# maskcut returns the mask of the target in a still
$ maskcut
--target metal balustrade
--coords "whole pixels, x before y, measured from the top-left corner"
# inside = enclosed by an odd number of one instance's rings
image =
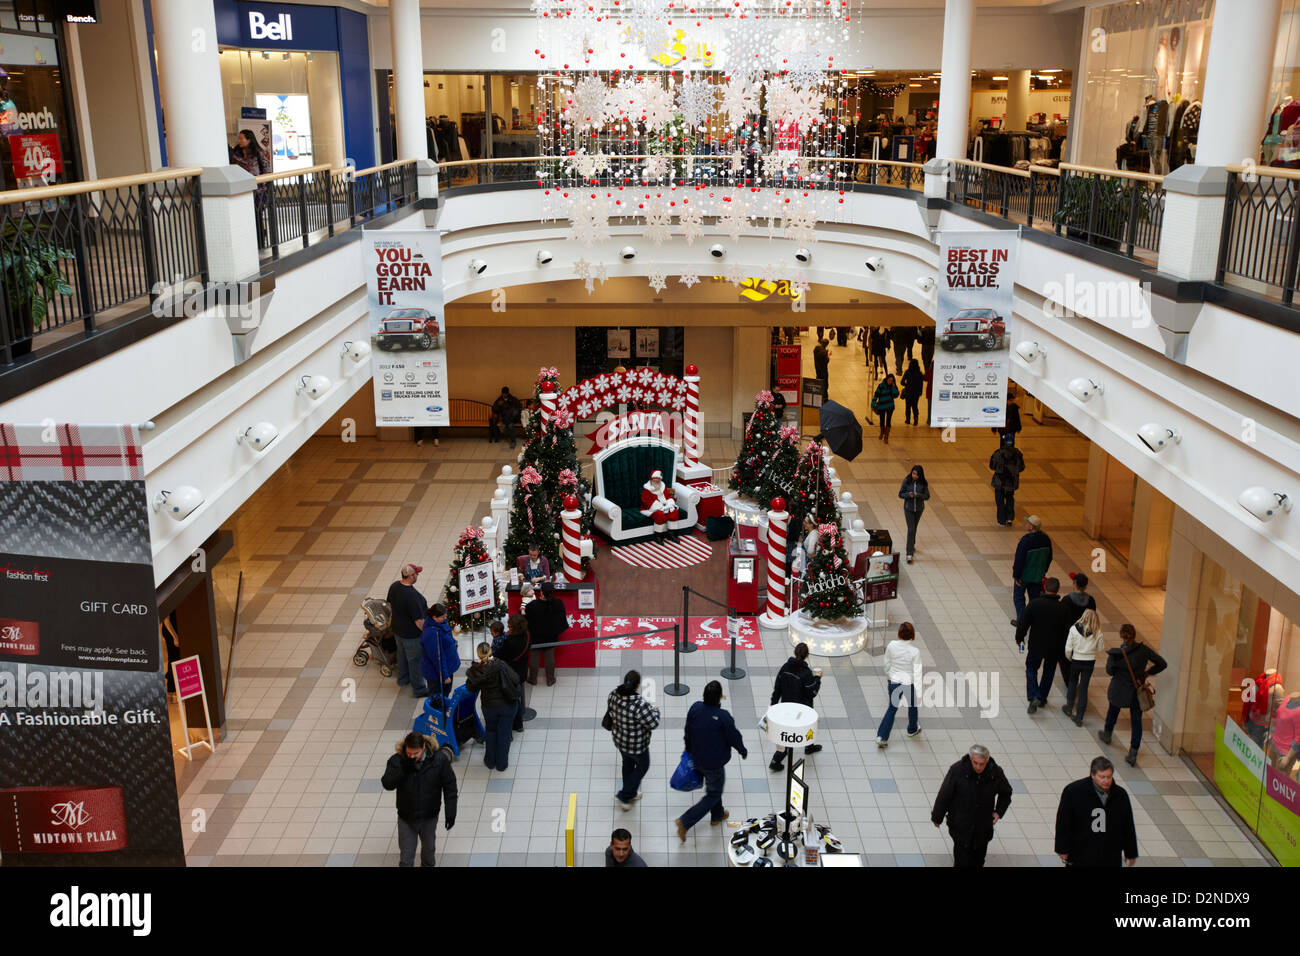
[[[1283,169],[1229,166],[1216,276],[1216,284],[1238,286],[1289,305],[1293,305],[1297,284],[1297,263],[1300,258],[1300,219],[1297,215],[1297,198],[1300,193],[1300,172]]]

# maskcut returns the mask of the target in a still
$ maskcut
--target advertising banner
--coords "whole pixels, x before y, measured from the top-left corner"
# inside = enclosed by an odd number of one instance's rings
[[[89,866],[184,865],[184,860],[152,570],[148,511],[139,438],[132,426],[0,425],[0,451],[9,466],[0,482],[0,566],[0,625],[6,637],[0,660],[0,863],[4,865]]]
[[[437,231],[365,230],[363,242],[370,324],[377,427],[444,426],[450,425],[440,241]]]
[[[799,394],[802,363],[802,345],[780,345],[774,347],[776,354],[776,387],[791,406],[799,401]]]
[[[607,331],[607,356],[611,359],[627,359],[631,357],[631,334],[629,330],[623,329],[612,329]]]
[[[459,586],[461,598],[461,615],[467,615],[490,609],[496,604],[496,591],[494,579],[494,567],[490,561],[463,567],[459,570]]]
[[[63,167],[58,135],[53,133],[23,134],[9,136],[10,152],[13,161],[14,173],[17,180],[62,174]]]
[[[268,156],[272,155],[273,147],[271,124],[265,108],[245,106],[241,108],[240,121],[240,130],[247,129],[252,131],[262,149]],[[232,148],[237,145],[238,131],[231,141]]]
[[[1263,751],[1231,718],[1225,718],[1226,726],[1217,726],[1217,731],[1214,766],[1214,780],[1225,799],[1245,819],[1253,825],[1259,811],[1265,762]]]
[[[943,232],[940,244],[940,272],[936,319],[936,350],[934,355],[933,400],[929,405],[932,427],[1002,427],[1005,423],[1010,348],[1017,233],[1011,230],[990,232]]]

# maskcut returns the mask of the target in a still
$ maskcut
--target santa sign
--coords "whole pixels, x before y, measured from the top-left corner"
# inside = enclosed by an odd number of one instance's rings
[[[662,411],[638,411],[620,415],[607,421],[594,431],[585,434],[592,444],[588,451],[590,456],[616,442],[631,437],[651,436],[671,441],[679,441],[683,434],[681,414]]]

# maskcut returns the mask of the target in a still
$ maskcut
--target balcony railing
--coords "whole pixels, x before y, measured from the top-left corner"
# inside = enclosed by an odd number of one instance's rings
[[[0,193],[0,357],[6,365],[31,350],[34,340],[53,341],[57,336],[94,331],[98,323],[125,313],[157,296],[163,285],[190,279],[206,280],[207,262],[203,236],[199,168],[187,168],[106,180]]]
[[[1227,187],[1216,278],[1218,284],[1236,286],[1292,306],[1298,283],[1297,264],[1300,259],[1300,219],[1297,201],[1300,196],[1300,171],[1232,165],[1228,167]]]

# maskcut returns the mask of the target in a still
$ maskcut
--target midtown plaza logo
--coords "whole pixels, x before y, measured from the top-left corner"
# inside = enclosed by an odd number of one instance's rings
[[[51,806],[51,826],[63,826],[75,830],[90,822],[91,816],[85,809],[85,801],[77,802],[68,801]]]
[[[29,656],[38,656],[40,649],[39,626],[37,622],[0,618],[0,655]]]

